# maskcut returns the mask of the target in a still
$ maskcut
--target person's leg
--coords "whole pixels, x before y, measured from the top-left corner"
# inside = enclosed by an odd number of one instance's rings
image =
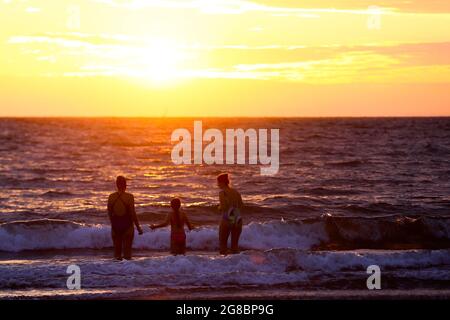
[[[114,258],[118,260],[122,260],[122,237],[119,233],[118,235],[113,229],[111,233],[112,235],[112,237],[114,249]]]
[[[178,241],[174,240],[171,236],[171,246],[170,253],[174,255],[182,254],[184,255],[186,251],[186,241]]]
[[[219,240],[220,254],[227,254],[227,246],[228,240],[230,233],[231,230],[230,230],[228,222],[222,220],[219,227]]]
[[[124,258],[128,260],[130,260],[132,257],[132,247],[134,236],[134,226],[131,226],[125,233],[123,237],[124,254]]]
[[[170,252],[171,254],[176,255],[177,254],[177,250],[176,243],[172,238],[171,236],[170,245]]]
[[[233,225],[231,232],[231,249],[232,253],[237,253],[239,252],[239,248],[238,244],[239,240],[242,230],[242,221],[241,221],[237,224]]]
[[[181,243],[180,244],[179,253],[185,255],[186,253],[186,241],[185,241]]]

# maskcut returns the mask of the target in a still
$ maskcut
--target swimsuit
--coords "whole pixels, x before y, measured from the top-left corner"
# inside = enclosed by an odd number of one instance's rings
[[[111,220],[112,228],[114,232],[118,235],[124,234],[133,224],[132,218],[130,213],[129,212],[127,204],[122,200],[120,195],[118,195],[118,196],[112,205],[113,215],[112,213]],[[119,201],[121,201],[125,208],[126,212],[124,215],[115,215],[114,212],[114,207],[117,201],[121,200]]]
[[[224,211],[222,216],[223,220],[227,221],[230,225],[235,225],[242,221],[242,218],[240,212],[240,208],[231,205],[228,209],[227,211]],[[227,193],[224,191],[223,191],[225,196],[229,199],[228,202],[231,202],[229,197]]]

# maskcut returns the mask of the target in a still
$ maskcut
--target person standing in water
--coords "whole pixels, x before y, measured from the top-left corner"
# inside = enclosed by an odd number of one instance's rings
[[[135,225],[140,236],[143,232],[138,220],[135,210],[134,197],[132,194],[126,192],[127,184],[125,177],[119,175],[116,180],[117,192],[112,193],[109,197],[107,206],[109,219],[110,219],[112,230],[112,237],[114,248],[114,255],[115,259],[120,260],[124,259],[131,260],[132,256],[132,245],[134,237],[134,225]]]
[[[220,254],[228,254],[228,239],[231,233],[231,253],[238,253],[239,251],[238,243],[242,230],[242,223],[241,211],[243,207],[243,203],[242,198],[239,192],[229,186],[230,182],[228,174],[224,173],[219,175],[217,178],[218,187],[222,190],[219,193],[219,199],[220,201],[219,210],[221,214],[221,221],[219,227],[219,240]]]
[[[177,198],[171,200],[171,203],[170,203],[172,210],[167,216],[166,220],[162,223],[157,225],[153,224],[149,226],[152,230],[165,227],[169,225],[171,226],[170,248],[170,252],[175,255],[182,254],[184,255],[186,252],[186,234],[184,229],[184,225],[188,226],[189,230],[193,230],[193,227],[189,220],[187,216],[184,212],[180,210],[181,206],[181,201]]]

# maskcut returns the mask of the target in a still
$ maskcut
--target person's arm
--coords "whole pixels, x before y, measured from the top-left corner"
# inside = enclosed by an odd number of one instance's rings
[[[130,207],[131,211],[132,219],[137,229],[139,234],[142,234],[143,232],[142,228],[141,227],[136,213],[135,208],[134,196],[132,194],[131,197],[131,202]]]
[[[163,223],[159,224],[152,224],[148,226],[153,230],[154,229],[162,228],[168,226],[170,223],[170,213],[169,213],[166,218],[166,219]]]
[[[219,210],[222,214],[225,210],[226,212],[227,205],[227,201],[225,196],[225,192],[223,191],[222,190],[219,194],[219,199],[220,203],[219,206]]]
[[[189,230],[193,230],[194,228],[187,216],[183,211],[184,220],[189,229]]]
[[[112,223],[112,216],[113,212],[111,194],[108,198],[107,207],[108,216],[111,223]]]
[[[241,210],[244,206],[241,194],[239,192],[238,194],[239,196],[238,201],[238,205]]]

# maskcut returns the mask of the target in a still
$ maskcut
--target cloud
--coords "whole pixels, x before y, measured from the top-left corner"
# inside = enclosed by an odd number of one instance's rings
[[[206,14],[243,14],[249,12],[260,12],[281,15],[291,15],[303,18],[318,18],[317,13],[342,13],[361,14],[366,15],[371,14],[368,9],[369,5],[364,7],[359,6],[355,7],[351,6],[340,6],[336,0],[333,5],[320,6],[320,1],[315,1],[316,6],[304,6],[304,3],[297,2],[297,6],[292,6],[290,2],[280,1],[267,1],[227,0],[132,0],[127,1],[109,0],[92,0],[96,2],[115,7],[133,10],[155,7],[159,8],[174,9],[194,9]],[[380,7],[380,14],[390,13],[390,7]]]
[[[182,79],[212,78],[287,81],[321,84],[328,83],[374,82],[393,81],[419,82],[426,80],[433,82],[450,82],[449,70],[450,62],[450,42],[432,43],[416,43],[380,46],[372,45],[348,46],[322,46],[284,45],[278,44],[253,46],[244,44],[214,45],[183,44],[179,45],[154,41],[149,38],[132,37],[120,35],[98,35],[78,33],[55,33],[31,36],[11,36],[7,43],[21,46],[22,54],[33,56],[41,63],[51,63],[46,74],[80,77],[107,76],[146,78],[170,72],[171,77]]]
[[[304,8],[329,8],[352,9],[364,9],[374,5],[385,8],[390,8],[397,11],[408,12],[436,12],[434,13],[450,12],[450,2],[447,0],[410,0],[406,1],[402,0],[381,0],[377,1],[369,0],[305,0],[301,1],[295,0],[253,0],[256,2],[265,5],[272,6],[275,4],[280,7],[293,8],[301,7]]]
[[[39,13],[41,12],[41,8],[35,7],[28,7],[24,10],[28,13],[33,14]]]

